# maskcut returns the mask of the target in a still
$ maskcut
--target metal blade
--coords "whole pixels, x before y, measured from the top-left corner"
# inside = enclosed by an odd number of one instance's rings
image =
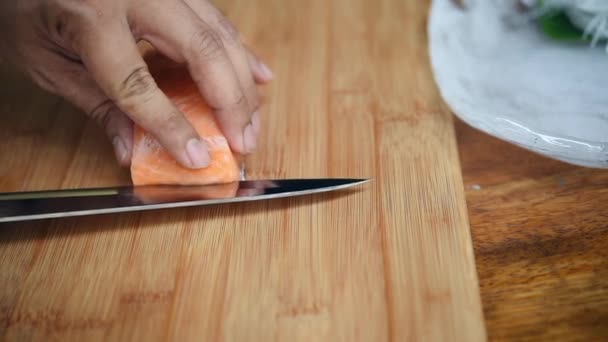
[[[218,185],[200,186],[131,186],[108,188],[76,189],[9,193],[0,194],[0,222],[6,222],[89,215],[194,206],[201,206],[271,199],[306,195],[342,189],[368,182],[368,179],[288,179],[286,180],[250,180]]]

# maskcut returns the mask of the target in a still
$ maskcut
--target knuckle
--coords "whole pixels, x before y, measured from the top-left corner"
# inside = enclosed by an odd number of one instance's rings
[[[195,56],[202,57],[205,59],[214,59],[222,56],[224,51],[224,47],[220,35],[214,30],[210,28],[206,28],[201,30],[200,30],[193,34],[191,42],[191,49]]]
[[[61,41],[66,41],[73,42],[77,40],[80,30],[78,29],[79,23],[78,19],[73,18],[73,13],[66,11],[61,11],[48,19],[48,29],[51,34]]]
[[[98,9],[93,1],[67,1],[55,0],[46,5],[43,14],[45,23],[49,32],[60,41],[66,41],[72,43],[77,43],[84,33],[97,25],[102,16],[102,11]]]
[[[210,108],[220,116],[223,117],[243,118],[247,116],[244,114],[249,114],[249,105],[247,97],[241,93],[230,99],[225,100],[222,104],[216,107]]]
[[[56,94],[60,92],[59,85],[47,71],[37,68],[33,68],[28,70],[31,79],[40,87],[46,91]]]
[[[240,93],[240,94],[236,96],[234,100],[232,102],[232,107],[240,109],[247,108],[248,106],[248,102],[247,98],[244,94]]]
[[[240,39],[238,31],[236,28],[229,20],[222,16],[220,16],[217,21],[218,23],[220,35],[221,35],[223,40],[229,44],[240,44]]]
[[[115,107],[111,100],[108,99],[103,101],[97,105],[90,111],[88,115],[96,122],[107,131],[111,121],[111,114]]]
[[[250,108],[254,111],[255,111],[259,110],[260,104],[259,99],[255,85],[251,85],[247,91],[249,95],[248,103]]]
[[[154,126],[153,130],[155,130],[159,136],[170,137],[176,137],[177,133],[185,131],[187,127],[183,118],[179,113],[171,112],[166,115],[160,117],[151,124]]]
[[[215,111],[226,113],[227,115],[238,114],[244,113],[248,111],[249,106],[247,97],[243,93],[239,92],[228,98],[224,99],[223,103],[218,108],[214,108]]]
[[[120,103],[128,106],[134,101],[139,102],[148,100],[155,94],[157,87],[155,82],[147,67],[143,66],[134,69],[118,86],[116,93],[117,98]]]

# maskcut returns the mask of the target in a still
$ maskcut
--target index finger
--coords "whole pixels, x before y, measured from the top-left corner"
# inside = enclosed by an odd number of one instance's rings
[[[209,155],[195,130],[183,115],[157,86],[137,48],[136,43],[128,27],[121,23],[113,23],[104,27],[90,32],[80,43],[78,47],[83,62],[91,74],[110,99],[136,123],[156,137],[160,144],[182,165],[189,168],[199,168],[206,167],[209,162]]]
[[[254,144],[247,144],[251,137],[252,117],[253,111],[237,74],[235,66],[228,53],[220,35],[211,25],[200,18],[191,8],[181,1],[150,3],[148,7],[138,9],[132,13],[133,18],[141,30],[143,38],[149,41],[163,53],[175,60],[186,61],[191,75],[202,95],[213,110],[224,133],[232,149],[239,153],[250,153],[255,148]]]

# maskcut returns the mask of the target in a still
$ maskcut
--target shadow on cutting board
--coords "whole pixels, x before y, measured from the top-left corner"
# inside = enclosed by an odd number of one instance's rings
[[[115,186],[130,184],[129,169],[117,167],[112,147],[102,127],[66,101],[58,97],[41,90],[20,74],[0,66],[0,107],[0,192],[47,190],[62,188]]]
[[[217,222],[217,220],[225,220],[229,222],[220,229],[248,229],[248,224],[237,219],[245,219],[254,215],[275,214],[280,211],[286,213],[290,210],[321,204],[326,204],[343,199],[351,195],[365,190],[359,189],[347,189],[340,191],[329,193],[280,199],[243,203],[223,204],[210,206],[153,210],[149,211],[113,214],[108,214],[58,219],[51,219],[0,224],[0,246],[22,241],[37,240],[47,240],[85,234],[94,234],[100,232],[122,230],[143,231],[161,226],[169,230],[180,228],[208,229],[206,222]],[[217,223],[213,229],[219,229]]]

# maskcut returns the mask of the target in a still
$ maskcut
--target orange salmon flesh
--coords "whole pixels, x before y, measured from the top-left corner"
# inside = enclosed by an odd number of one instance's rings
[[[196,85],[190,76],[186,67],[178,65],[159,55],[153,55],[146,58],[151,73],[159,87],[185,116],[199,134],[210,153],[210,163],[208,167],[201,169],[189,169],[182,166],[164,149],[154,137],[136,124],[134,125],[133,150],[130,169],[133,185],[156,185],[160,184],[197,185],[220,184],[234,182],[240,180],[240,173],[239,162],[229,146],[212,111],[200,94]]]

